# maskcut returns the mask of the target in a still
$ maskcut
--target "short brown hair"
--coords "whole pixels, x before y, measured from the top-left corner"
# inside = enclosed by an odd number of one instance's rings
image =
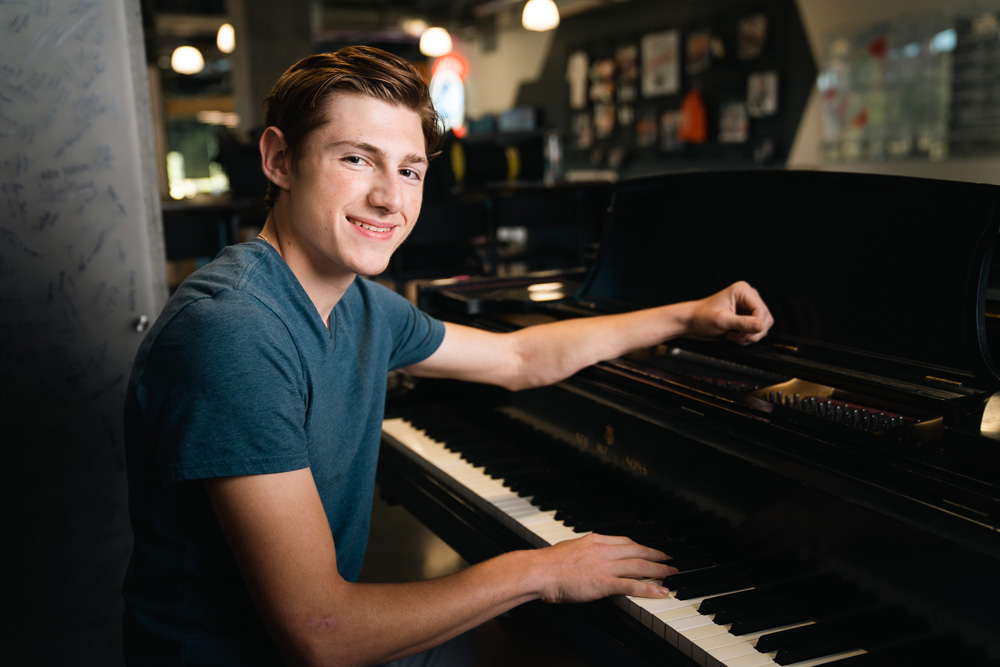
[[[288,156],[294,164],[308,135],[326,123],[326,102],[331,95],[340,92],[364,95],[412,110],[420,116],[428,160],[437,154],[442,135],[439,117],[434,109],[426,82],[417,69],[404,59],[377,48],[365,46],[350,46],[331,53],[316,54],[303,58],[283,73],[264,102],[265,125],[277,127],[285,136]],[[269,181],[265,202],[269,207],[273,207],[280,189]]]

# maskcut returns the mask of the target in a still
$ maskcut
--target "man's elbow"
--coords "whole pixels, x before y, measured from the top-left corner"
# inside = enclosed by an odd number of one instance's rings
[[[502,388],[512,392],[517,392],[536,387],[537,386],[529,382],[524,378],[518,377],[510,377],[512,378],[507,378],[497,383]]]
[[[547,386],[555,383],[563,378],[550,376],[536,372],[532,372],[532,369],[523,369],[519,371],[507,374],[496,382],[503,388],[513,392],[517,392]]]
[[[315,619],[299,632],[287,632],[281,643],[286,664],[298,667],[349,667],[376,664],[384,661],[380,655],[374,655],[370,644],[345,635],[335,618]]]

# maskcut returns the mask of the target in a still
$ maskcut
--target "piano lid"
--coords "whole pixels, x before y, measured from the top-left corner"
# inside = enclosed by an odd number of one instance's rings
[[[746,280],[757,288],[775,315],[775,325],[764,348],[786,350],[811,359],[829,358],[872,374],[881,364],[978,386],[995,386],[999,376],[991,349],[1000,350],[994,326],[1000,311],[995,302],[1000,270],[992,268],[997,240],[999,186],[892,176],[827,172],[758,170],[743,172],[695,172],[671,174],[621,183],[613,191],[606,230],[594,265],[576,298],[599,310],[613,312],[698,298],[738,280]]]

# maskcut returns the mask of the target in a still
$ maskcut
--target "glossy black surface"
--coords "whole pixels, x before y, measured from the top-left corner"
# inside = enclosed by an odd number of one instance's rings
[[[578,297],[603,309],[621,310],[698,298],[738,280],[747,280],[758,289],[776,316],[771,341],[816,348],[815,354],[870,368],[875,356],[994,379],[996,369],[986,345],[986,295],[997,235],[1000,188],[995,186],[859,174],[796,171],[690,172],[620,184],[613,194],[610,219],[594,269]]]
[[[547,304],[529,302],[529,284],[495,281],[448,286],[425,300],[439,316],[497,331],[515,329],[540,316],[563,318],[696,298],[742,278],[759,288],[776,315],[775,330],[764,342],[745,348],[722,342],[685,340],[593,366],[555,387],[513,394],[438,393],[437,384],[421,399],[444,408],[466,426],[448,435],[493,473],[579,529],[626,534],[672,554],[680,572],[669,584],[689,599],[752,585],[755,594],[720,598],[705,608],[741,635],[805,618],[820,628],[772,638],[781,665],[830,651],[863,647],[867,654],[842,661],[843,665],[995,664],[1000,657],[1000,607],[1000,442],[979,432],[986,399],[1000,387],[990,353],[1000,271],[994,268],[999,187],[828,172],[679,173],[616,186],[605,238],[595,265],[574,297]],[[490,446],[467,434],[470,426],[489,433]],[[888,615],[884,632],[873,631],[871,620]]]

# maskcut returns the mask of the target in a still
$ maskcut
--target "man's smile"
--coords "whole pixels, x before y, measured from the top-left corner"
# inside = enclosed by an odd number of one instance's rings
[[[373,224],[350,218],[347,220],[354,225],[373,232],[380,233],[387,233],[392,231],[393,226],[377,226]]]

